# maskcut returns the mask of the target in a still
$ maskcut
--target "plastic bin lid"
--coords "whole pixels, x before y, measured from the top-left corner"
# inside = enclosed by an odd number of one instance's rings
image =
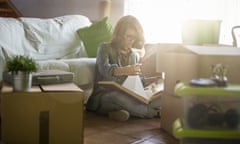
[[[179,117],[178,119],[174,121],[173,126],[173,134],[176,138],[180,139],[185,138],[209,138],[226,139],[240,139],[240,131],[236,129],[235,130],[233,129],[216,130],[198,129],[183,128],[183,124],[181,119]]]
[[[205,96],[203,95],[212,96],[240,96],[240,85],[234,84],[228,84],[228,85],[224,87],[212,86],[207,87],[195,86],[191,86],[187,83],[185,82],[181,82],[177,84],[176,83],[175,90],[175,94],[178,96],[195,95],[200,95]]]

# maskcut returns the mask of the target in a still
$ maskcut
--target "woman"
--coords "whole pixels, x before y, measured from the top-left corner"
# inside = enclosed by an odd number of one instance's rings
[[[122,84],[128,75],[137,75],[141,74],[141,68],[138,63],[139,57],[137,53],[132,50],[132,48],[138,49],[142,49],[144,45],[144,36],[142,26],[136,18],[132,16],[123,16],[118,22],[114,30],[112,38],[109,43],[104,43],[99,46],[96,63],[96,68],[95,83],[94,90],[88,101],[86,106],[87,110],[94,111],[103,114],[108,114],[109,118],[120,121],[125,121],[129,119],[130,115],[133,116],[143,118],[152,118],[156,113],[156,109],[159,108],[160,103],[159,100],[153,102],[147,105],[140,102],[131,97],[127,96],[126,94],[119,91],[109,91],[97,84],[98,81],[114,81],[120,84]]]

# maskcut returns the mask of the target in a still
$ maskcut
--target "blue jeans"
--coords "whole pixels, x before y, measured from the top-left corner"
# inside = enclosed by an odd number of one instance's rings
[[[152,102],[148,104],[143,104],[145,103],[140,102],[134,98],[130,97],[125,94],[121,92],[116,91],[112,91],[101,96],[100,102],[100,106],[98,110],[96,111],[102,114],[107,114],[108,112],[121,110],[125,110],[129,112],[131,116],[133,116],[143,118],[152,118],[156,114],[156,110],[155,109],[160,107],[160,98],[155,100]]]

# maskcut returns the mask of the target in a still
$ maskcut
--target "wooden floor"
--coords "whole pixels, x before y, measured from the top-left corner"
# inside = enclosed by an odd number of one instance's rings
[[[85,112],[84,123],[85,128],[84,131],[84,144],[179,144],[179,141],[161,129],[160,128],[160,118],[148,119],[142,119],[132,118],[126,122],[119,122],[108,119],[108,117],[96,114],[96,113],[89,112]]]
[[[86,112],[85,110],[84,117],[84,144],[179,144],[179,141],[175,139],[175,138],[164,131],[165,130],[160,129],[160,118],[146,119],[142,119],[132,118],[129,120],[125,122],[119,122],[108,119],[108,117],[96,114],[97,113],[90,112]],[[0,140],[0,144],[4,144],[1,141],[1,137]]]

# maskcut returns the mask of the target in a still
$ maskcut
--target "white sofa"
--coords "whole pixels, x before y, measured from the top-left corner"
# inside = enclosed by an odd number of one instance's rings
[[[30,56],[36,60],[39,65],[39,70],[56,69],[73,72],[74,74],[74,82],[80,86],[82,86],[85,92],[86,100],[91,92],[92,88],[95,64],[96,58],[88,58],[82,41],[76,31],[80,28],[86,27],[92,24],[88,17],[80,15],[67,15],[65,16],[45,19],[37,18],[29,18],[25,17],[15,18],[0,18],[0,82],[3,79],[2,74],[5,69],[5,63],[7,58],[10,58],[15,55],[25,55]],[[88,85],[89,87],[85,87]]]

